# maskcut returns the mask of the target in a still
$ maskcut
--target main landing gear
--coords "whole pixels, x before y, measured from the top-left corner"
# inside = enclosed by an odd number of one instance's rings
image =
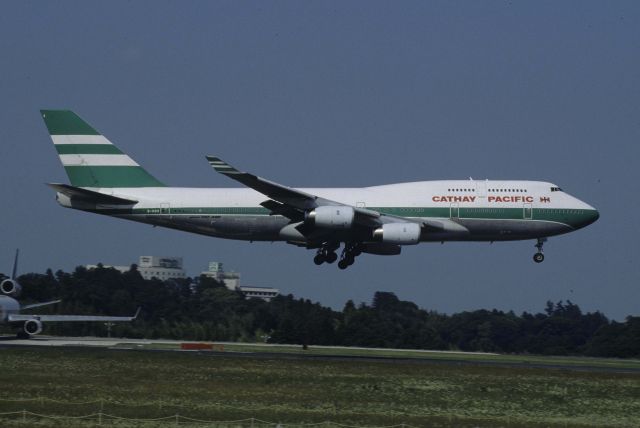
[[[355,262],[355,258],[360,255],[362,251],[359,245],[353,243],[344,244],[346,245],[342,253],[341,258],[338,264],[339,269],[343,270],[350,266]]]
[[[316,265],[320,265],[324,263],[333,264],[338,258],[336,251],[340,245],[339,243],[325,243],[318,250],[313,260]],[[343,270],[350,266],[355,262],[355,258],[362,253],[361,245],[358,243],[346,243],[338,262],[339,269]]]
[[[535,246],[538,250],[538,252],[534,254],[533,258],[534,262],[539,263],[543,262],[544,260],[543,247],[544,242],[548,241],[547,240],[546,238],[539,238],[537,239],[537,243]]]
[[[337,253],[336,255],[335,250],[339,248],[339,243],[338,245],[334,244],[326,244],[319,248],[314,258],[314,262],[316,265],[320,265],[326,262],[326,263],[330,264],[335,262],[338,258]]]

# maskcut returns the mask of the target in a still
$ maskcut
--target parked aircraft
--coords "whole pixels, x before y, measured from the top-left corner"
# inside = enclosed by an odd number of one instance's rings
[[[215,155],[206,157],[213,169],[249,188],[182,188],[166,186],[74,113],[67,110],[42,110],[41,113],[71,184],[49,184],[57,193],[57,199],[61,206],[215,237],[253,241],[282,241],[317,251],[314,263],[334,263],[338,258],[336,251],[343,245],[338,267],[345,270],[359,254],[399,255],[403,246],[423,242],[536,240],[535,263],[544,261],[543,244],[548,237],[575,231],[596,221],[600,215],[595,208],[565,192],[555,184],[537,181],[451,180],[413,182],[358,188],[322,188],[300,189],[285,186],[236,169]]]
[[[59,303],[61,300],[52,301],[27,305],[21,305],[16,298],[20,295],[22,288],[16,278],[19,252],[17,249],[14,261],[11,277],[0,282],[0,290],[3,295],[0,295],[0,323],[8,323],[21,325],[21,329],[18,334],[18,338],[28,338],[32,335],[36,335],[41,333],[43,327],[42,322],[129,322],[134,320],[138,316],[139,308],[134,316],[130,317],[101,316],[83,315],[48,315],[26,314],[22,313],[23,311],[35,308]]]

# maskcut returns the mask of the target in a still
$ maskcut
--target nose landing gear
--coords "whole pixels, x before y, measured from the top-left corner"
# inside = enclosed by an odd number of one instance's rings
[[[539,238],[537,239],[537,243],[535,246],[538,250],[538,252],[534,254],[533,258],[534,262],[539,263],[543,262],[544,260],[543,247],[544,242],[548,241],[547,240],[546,238]]]

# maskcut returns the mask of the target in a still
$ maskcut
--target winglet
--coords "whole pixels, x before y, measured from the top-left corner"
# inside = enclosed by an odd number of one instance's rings
[[[136,319],[140,313],[141,309],[141,307],[138,307],[135,314],[134,315],[131,319],[132,321]]]
[[[206,158],[209,163],[211,167],[213,167],[215,171],[225,175],[230,174],[242,174],[242,173],[218,157],[207,155]]]

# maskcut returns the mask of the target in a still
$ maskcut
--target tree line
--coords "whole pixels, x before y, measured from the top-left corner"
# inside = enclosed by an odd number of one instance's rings
[[[269,302],[246,298],[239,291],[229,290],[220,282],[206,277],[171,280],[144,280],[133,264],[129,271],[123,273],[111,268],[86,269],[78,266],[73,273],[48,271],[44,274],[31,273],[18,277],[23,289],[20,299],[23,304],[62,299],[62,303],[34,310],[40,313],[117,315],[132,315],[138,307],[142,308],[140,318],[131,323],[119,323],[112,326],[110,333],[114,336],[135,338],[222,341],[256,341],[308,345],[329,345],[542,354],[551,355],[580,355],[610,357],[640,357],[640,317],[629,316],[623,323],[610,320],[600,312],[585,313],[572,301],[548,302],[542,313],[484,310],[466,311],[449,315],[423,309],[411,302],[400,300],[391,292],[376,292],[371,304],[347,302],[342,310],[338,311],[292,295],[280,296]],[[106,336],[109,328],[103,323],[46,323],[44,334]]]

